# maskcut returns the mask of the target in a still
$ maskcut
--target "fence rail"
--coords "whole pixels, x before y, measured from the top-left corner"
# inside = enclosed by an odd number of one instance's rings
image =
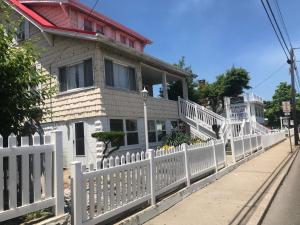
[[[41,146],[40,137],[37,133],[32,137],[33,143],[31,146],[29,143],[29,137],[21,137],[21,142],[19,147],[16,136],[12,134],[8,138],[8,147],[3,147],[3,138],[0,136],[0,218],[0,222],[14,218],[32,212],[51,207],[55,207],[56,216],[64,213],[63,179],[62,156],[62,133],[58,131],[43,137],[44,142]]]
[[[128,153],[124,156],[106,159],[104,161],[104,168],[100,168],[100,163],[95,167],[91,164],[88,169],[79,162],[74,162],[71,167],[73,188],[73,220],[74,224],[97,224],[120,213],[133,208],[143,203],[147,204],[149,202],[155,204],[157,197],[162,197],[181,185],[189,186],[192,178],[194,179],[208,172],[213,173],[226,166],[225,144],[222,140],[203,144],[191,145],[185,145],[167,150],[150,150],[146,153],[143,152],[131,155]]]

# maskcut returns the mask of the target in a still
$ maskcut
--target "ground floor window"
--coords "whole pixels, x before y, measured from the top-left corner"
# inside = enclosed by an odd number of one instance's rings
[[[179,121],[177,120],[172,120],[171,123],[171,132],[175,132],[179,131]]]
[[[123,141],[122,139],[121,146],[126,146],[135,145],[139,144],[137,121],[138,120],[130,119],[110,119],[110,130],[113,131],[120,131],[125,133],[125,134]]]
[[[166,135],[166,125],[165,121],[159,120],[148,120],[148,135],[149,141],[150,143],[161,142]]]
[[[76,156],[83,156],[85,155],[85,151],[84,134],[84,123],[82,122],[78,122],[80,123],[75,123],[75,144]]]

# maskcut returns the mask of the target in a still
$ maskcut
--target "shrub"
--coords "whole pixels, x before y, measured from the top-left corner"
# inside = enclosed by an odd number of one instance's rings
[[[164,140],[164,146],[175,146],[175,147],[180,145],[184,143],[189,144],[191,144],[200,143],[204,141],[199,138],[190,138],[192,137],[188,134],[180,132],[172,132],[171,134],[166,136]]]

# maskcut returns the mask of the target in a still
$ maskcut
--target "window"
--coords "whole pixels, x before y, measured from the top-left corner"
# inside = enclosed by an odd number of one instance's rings
[[[111,38],[115,40],[116,40],[116,30],[112,29],[111,32]]]
[[[99,33],[104,34],[103,30],[103,26],[98,24],[96,26],[96,33]]]
[[[124,146],[135,145],[139,144],[138,137],[138,131],[137,124],[137,120],[129,119],[124,120],[122,119],[110,119],[110,130],[113,131],[120,131],[125,133],[124,139],[121,142],[121,146]],[[113,143],[112,146],[114,146]]]
[[[180,130],[179,129],[178,121],[176,120],[172,121],[171,122],[171,132],[175,132]]]
[[[16,38],[18,42],[26,40],[25,39],[25,20],[23,20],[19,25],[18,29],[17,27]]]
[[[60,92],[75,89],[75,88],[88,87],[93,85],[93,76],[92,59],[87,59],[89,60],[86,60],[81,63],[70,66],[62,67],[59,70],[59,76]]]
[[[75,144],[76,156],[83,156],[85,155],[85,151],[84,134],[84,123],[82,122],[78,122],[80,123],[75,123]]]
[[[121,43],[126,44],[126,36],[122,35],[120,35],[120,37]]]
[[[136,91],[137,87],[136,86],[136,78],[135,69],[132,67],[130,67],[115,63],[113,61],[105,59],[105,69],[106,85],[122,89]]]
[[[87,31],[93,31],[93,29],[92,22],[90,20],[86,19],[84,19],[84,30]]]
[[[161,121],[159,120],[157,121],[153,120],[149,120],[148,123],[148,136],[149,142],[153,142],[151,143],[157,142],[161,142],[166,135],[166,130],[165,121]]]
[[[133,48],[134,48],[134,41],[130,39],[129,40],[129,46]]]

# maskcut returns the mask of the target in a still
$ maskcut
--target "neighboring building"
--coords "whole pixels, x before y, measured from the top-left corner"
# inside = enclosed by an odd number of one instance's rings
[[[257,122],[261,124],[264,124],[264,106],[263,99],[260,97],[252,93],[245,93],[238,97],[227,98],[229,97],[225,97],[226,113],[226,117],[232,121],[240,121],[244,119],[249,121],[249,119],[253,122]]]
[[[250,113],[252,120],[257,122],[263,125],[264,123],[265,125],[264,110],[264,106],[263,99],[260,97],[252,93],[248,93],[250,94],[245,94],[243,95],[244,99],[244,101],[249,103],[250,105]]]
[[[145,149],[143,110],[143,103],[140,92],[145,86],[151,95],[148,100],[148,120],[150,147],[161,145],[162,137],[173,130],[178,129],[178,123],[179,119],[177,102],[168,99],[168,93],[167,88],[168,82],[180,81],[182,85],[182,97],[187,100],[187,88],[186,79],[190,77],[190,74],[158,59],[144,53],[144,49],[151,41],[132,30],[94,11],[75,0],[6,0],[14,9],[20,15],[26,19],[18,35],[18,40],[31,39],[42,50],[40,65],[42,70],[50,76],[49,85],[58,87],[58,94],[46,102],[52,112],[44,117],[44,127],[56,128],[63,131],[64,139],[64,165],[68,166],[71,161],[78,160],[84,163],[96,160],[96,141],[90,136],[95,130],[95,122],[100,121],[104,131],[124,131],[126,135],[119,151]]]

